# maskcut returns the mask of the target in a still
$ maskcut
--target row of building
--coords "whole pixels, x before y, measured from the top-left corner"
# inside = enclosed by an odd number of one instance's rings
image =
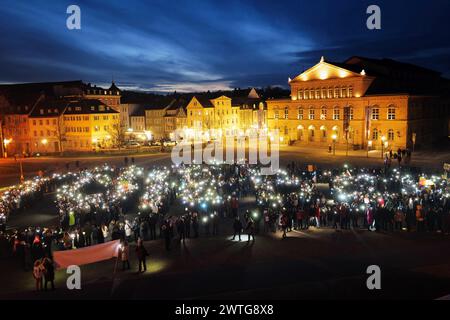
[[[291,94],[285,98],[261,97],[255,89],[250,89],[243,96],[216,94],[153,96],[145,101],[123,100],[121,91],[114,83],[107,89],[77,81],[4,85],[0,85],[0,119],[3,147],[10,154],[46,153],[68,151],[87,151],[105,148],[116,148],[128,140],[142,141],[168,139],[176,139],[175,132],[182,132],[183,138],[195,137],[206,140],[212,140],[228,134],[239,135],[254,129],[278,130],[280,143],[325,147],[332,145],[350,148],[411,148],[424,146],[448,137],[450,109],[449,82],[437,72],[417,66],[388,59],[372,59],[360,57],[353,57],[342,63],[329,62],[322,58],[317,64],[288,81]]]

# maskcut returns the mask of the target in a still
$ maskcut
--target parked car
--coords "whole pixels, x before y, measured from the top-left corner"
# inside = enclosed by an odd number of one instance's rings
[[[142,145],[140,143],[136,142],[127,142],[129,143],[125,144],[125,148],[138,148]]]

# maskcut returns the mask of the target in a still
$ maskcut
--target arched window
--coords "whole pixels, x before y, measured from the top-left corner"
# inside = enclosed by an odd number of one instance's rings
[[[379,133],[377,129],[375,127],[372,132],[372,140],[378,140],[378,137]]]
[[[315,110],[312,108],[310,108],[309,111],[309,120],[314,120],[315,118]]]
[[[340,111],[338,107],[335,107],[333,111],[333,120],[339,120],[340,118]]]
[[[394,130],[393,129],[389,129],[388,132],[388,140],[393,141],[395,138]]]
[[[321,110],[320,119],[322,120],[326,120],[327,114],[327,110],[325,106],[323,106]]]
[[[390,120],[395,120],[396,118],[396,111],[395,106],[391,105],[389,107],[388,105],[387,115],[387,119]]]
[[[297,111],[297,119],[299,120],[303,120],[303,110],[300,106]]]

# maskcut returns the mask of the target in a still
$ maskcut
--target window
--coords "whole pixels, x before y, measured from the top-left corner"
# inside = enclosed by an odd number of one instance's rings
[[[287,119],[288,119],[289,113],[288,107],[285,107],[284,112],[284,118]]]
[[[40,114],[43,115],[44,114],[44,110],[42,109],[40,109]]]
[[[327,89],[326,88],[322,88],[322,94],[321,98],[323,99],[327,98]]]
[[[298,108],[297,119],[299,120],[303,120],[303,110],[302,108]]]
[[[378,135],[379,133],[377,129],[375,129],[377,128],[373,129],[372,135],[372,139],[374,140],[378,140]]]
[[[36,124],[36,120],[33,120],[33,124],[35,127]]]
[[[334,108],[333,113],[333,120],[339,120],[340,118],[340,112],[339,108]]]
[[[279,119],[279,111],[280,110],[276,109],[274,111],[274,117],[275,119]]]
[[[46,121],[46,125],[50,125],[50,120],[48,118]]]
[[[304,99],[309,99],[309,91],[310,90],[306,89],[304,91]]]
[[[394,133],[395,132],[391,129],[389,129],[388,132],[388,140],[393,141],[395,136]]]
[[[298,90],[298,99],[303,99],[303,90]]]
[[[310,99],[314,99],[314,89],[310,89]]]
[[[379,120],[379,109],[377,108],[373,108],[372,111],[372,115],[371,119],[374,120]]]
[[[39,120],[39,125],[42,126],[43,124],[43,120]]]
[[[341,97],[343,97],[343,98],[347,97],[347,87],[345,86],[344,85],[341,89]]]
[[[338,98],[339,96],[339,87],[335,87],[334,90],[334,98]]]
[[[320,90],[318,87],[315,91],[315,97],[316,99],[320,99]]]
[[[320,117],[321,120],[325,120],[327,115],[327,111],[325,107],[322,107]]]
[[[396,111],[394,107],[389,107],[388,110],[387,115],[387,119],[390,120],[395,120],[396,116],[395,111]]]
[[[315,110],[311,108],[309,111],[309,120],[314,120],[315,116]]]
[[[354,87],[350,86],[348,88],[348,97],[353,97],[353,88]]]
[[[353,120],[353,108],[349,107],[348,112],[348,120]]]
[[[328,90],[328,98],[333,98],[333,88],[329,87]]]

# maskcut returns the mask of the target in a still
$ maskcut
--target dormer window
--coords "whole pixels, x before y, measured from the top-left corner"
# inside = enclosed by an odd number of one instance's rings
[[[95,111],[95,106],[91,106],[91,111]]]
[[[40,109],[40,114],[43,115],[44,113],[44,109]]]

